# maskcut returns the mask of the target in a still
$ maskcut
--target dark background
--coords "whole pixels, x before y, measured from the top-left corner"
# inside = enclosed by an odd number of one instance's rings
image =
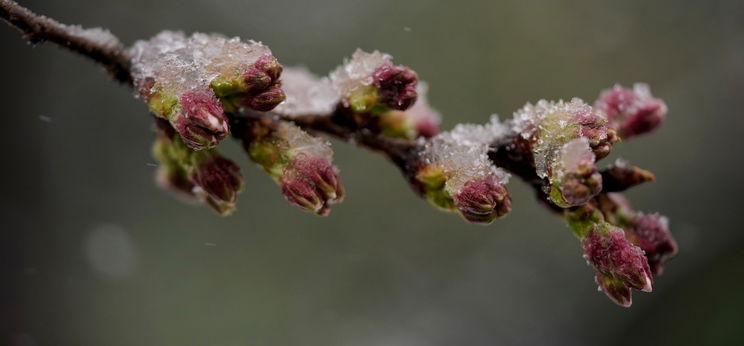
[[[430,83],[431,102],[444,114],[445,129],[459,122],[485,122],[493,112],[505,118],[527,101],[579,97],[592,103],[601,89],[616,83],[646,82],[670,105],[668,120],[656,134],[618,145],[611,159],[620,155],[656,173],[658,181],[628,193],[637,208],[667,214],[682,251],[655,283],[653,294],[635,293],[632,309],[618,308],[597,290],[576,239],[562,222],[537,205],[528,187],[514,178],[510,186],[514,204],[512,215],[485,228],[467,224],[456,216],[438,212],[413,195],[394,167],[379,156],[335,141],[336,159],[349,195],[327,218],[315,217],[287,205],[272,182],[230,142],[221,147],[242,166],[247,185],[234,216],[220,219],[205,207],[186,206],[152,184],[151,120],[143,103],[85,59],[52,46],[31,47],[11,28],[0,24],[0,116],[2,120],[0,179],[0,341],[17,345],[353,345],[408,346],[431,345],[740,345],[744,343],[744,239],[742,223],[744,108],[744,1],[403,1],[399,0],[247,1],[66,0],[21,2],[32,9],[66,23],[108,27],[127,44],[167,29],[224,33],[264,41],[284,65],[303,64],[323,75],[359,47],[387,51]]]

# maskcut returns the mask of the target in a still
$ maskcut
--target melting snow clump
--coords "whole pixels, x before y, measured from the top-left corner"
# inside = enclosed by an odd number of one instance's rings
[[[465,124],[458,125],[451,131],[440,133],[427,142],[422,154],[426,163],[441,167],[448,178],[445,189],[452,195],[457,194],[468,181],[491,177],[496,183],[506,184],[510,176],[507,172],[494,166],[488,157],[489,144],[508,133],[508,128],[500,122],[497,116],[492,116],[491,121],[485,125]]]
[[[243,42],[237,37],[229,38],[216,34],[195,33],[187,38],[182,32],[164,31],[147,41],[137,41],[130,50],[132,58],[132,73],[137,89],[141,89],[151,79],[159,83],[161,90],[170,94],[179,94],[186,91],[197,89],[206,89],[213,80],[218,76],[224,77],[228,79],[236,77],[256,62],[261,56],[271,54],[270,48],[260,43],[252,41]]]
[[[333,87],[328,78],[321,78],[315,75],[303,67],[286,67],[281,75],[282,87],[286,95],[286,100],[274,109],[278,112],[290,116],[314,114],[330,114],[334,109],[340,98],[339,94]]]
[[[330,78],[334,87],[345,97],[351,96],[353,92],[362,87],[372,85],[374,81],[372,76],[374,71],[381,66],[386,65],[392,65],[392,58],[389,54],[382,53],[376,50],[371,53],[365,52],[358,48],[353,54],[351,59],[346,59],[343,64],[330,73]]]

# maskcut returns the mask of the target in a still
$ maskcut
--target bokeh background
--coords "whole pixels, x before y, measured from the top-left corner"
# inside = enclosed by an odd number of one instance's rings
[[[485,122],[493,112],[506,117],[529,100],[580,97],[591,102],[602,88],[644,80],[670,107],[669,119],[656,134],[616,146],[615,154],[656,173],[658,181],[635,189],[628,194],[638,209],[667,214],[681,250],[649,294],[635,293],[632,309],[616,307],[597,288],[577,242],[566,226],[536,203],[530,190],[516,178],[510,185],[515,208],[508,217],[485,228],[467,224],[454,215],[440,213],[413,195],[394,167],[379,156],[336,141],[333,146],[349,196],[325,219],[289,207],[268,177],[248,162],[235,143],[224,143],[224,151],[241,164],[248,185],[233,216],[221,219],[206,208],[183,204],[153,184],[151,120],[144,105],[87,60],[52,46],[29,47],[10,26],[0,25],[0,113],[2,118],[0,192],[0,343],[15,345],[197,345],[201,346],[274,345],[415,346],[430,345],[743,345],[744,339],[744,236],[742,228],[744,101],[744,1],[497,1],[343,0],[297,1],[68,0],[20,2],[36,11],[69,23],[108,27],[128,44],[164,29],[216,32],[264,41],[284,65],[303,64],[324,75],[358,47],[390,52],[398,63],[410,65],[430,84],[431,101],[444,115],[445,129],[459,122]]]

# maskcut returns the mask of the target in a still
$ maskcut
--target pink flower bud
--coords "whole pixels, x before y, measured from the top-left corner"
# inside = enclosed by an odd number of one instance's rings
[[[634,85],[633,90],[617,85],[612,88],[603,91],[595,103],[595,107],[604,113],[613,128],[615,128],[622,138],[626,138],[650,132],[656,129],[663,121],[667,112],[667,106],[662,100],[653,97],[647,85],[638,83]]]
[[[418,77],[416,73],[408,67],[400,65],[383,64],[372,72],[375,87],[378,89],[379,102],[384,105],[392,109],[401,110],[406,110],[414,104],[417,98],[416,86],[418,81]]]
[[[189,178],[207,194],[213,200],[229,204],[234,204],[237,198],[237,194],[242,188],[243,182],[239,167],[230,160],[223,157],[216,153],[209,153],[209,155],[201,155],[195,158],[195,165],[189,173]]]
[[[567,177],[560,186],[560,192],[567,205],[576,206],[586,203],[600,192],[602,188],[602,177],[595,169],[590,173],[583,173],[585,174],[576,173],[568,174]]]
[[[439,124],[435,121],[431,119],[422,118],[417,120],[415,124],[416,131],[419,136],[426,138],[430,138],[440,133],[440,129]]]
[[[270,77],[273,82],[279,81],[280,76],[283,70],[283,67],[273,55],[267,54],[262,56],[254,63],[254,67],[265,73]]]
[[[294,157],[284,171],[280,180],[282,193],[289,202],[301,208],[323,216],[329,213],[331,204],[340,202],[343,198],[344,190],[338,178],[338,171],[324,158],[301,153]]]
[[[322,215],[321,213],[324,209],[324,201],[319,190],[311,183],[303,179],[299,178],[300,179],[290,179],[282,180],[281,185],[281,190],[284,197],[292,204],[302,209]]]
[[[606,276],[598,272],[595,275],[595,280],[599,287],[613,302],[623,307],[630,307],[632,303],[632,296],[631,289],[623,281],[611,276]]]
[[[678,247],[676,242],[669,231],[668,225],[668,221],[665,217],[658,214],[647,214],[637,213],[633,219],[627,233],[629,239],[644,251],[652,273],[655,276],[662,274],[664,262],[678,253]]]
[[[509,213],[511,209],[511,201],[507,190],[504,185],[495,183],[492,179],[486,178],[466,182],[458,194],[454,196],[455,205],[462,215],[467,221],[475,223],[488,224],[494,220]]]
[[[243,100],[243,105],[249,108],[260,111],[270,111],[285,99],[285,94],[281,87],[280,83],[277,83],[255,95],[246,96]]]
[[[610,226],[603,230],[598,225],[590,229],[582,240],[582,245],[587,261],[603,276],[611,276],[617,278],[630,287],[647,292],[652,292],[652,275],[646,258],[642,250],[628,241],[622,229]]]
[[[181,136],[185,144],[194,150],[200,150],[212,148],[229,133],[228,122],[220,103],[211,90],[207,89],[205,90],[192,90],[181,94],[179,98],[180,108],[171,115],[170,120],[174,127]]]
[[[341,200],[343,197],[343,191],[337,175],[337,171],[326,159],[319,157],[313,157],[301,154],[292,159],[291,168],[295,170],[297,174],[305,178],[321,192],[325,200]]]

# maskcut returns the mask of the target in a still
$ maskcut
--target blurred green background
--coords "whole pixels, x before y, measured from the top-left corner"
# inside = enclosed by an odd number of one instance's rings
[[[145,105],[86,60],[52,46],[29,47],[13,28],[0,24],[0,99],[3,128],[0,179],[0,343],[14,345],[188,345],[211,346],[256,345],[359,345],[368,346],[475,345],[744,345],[744,235],[742,229],[744,106],[744,11],[743,1],[446,1],[346,0],[292,1],[68,0],[20,2],[36,11],[68,23],[108,27],[128,44],[164,29],[216,32],[264,41],[284,65],[303,64],[324,75],[357,48],[386,50],[429,82],[431,101],[444,115],[445,129],[459,122],[485,122],[493,112],[505,118],[527,101],[579,97],[592,102],[602,88],[644,80],[670,106],[668,120],[656,134],[618,145],[613,153],[656,173],[658,181],[628,193],[637,209],[667,214],[681,250],[649,294],[635,292],[633,308],[618,308],[596,289],[591,268],[582,260],[579,244],[563,223],[536,203],[529,188],[515,178],[509,186],[515,207],[509,216],[485,228],[467,224],[454,215],[440,213],[413,195],[395,168],[379,156],[335,141],[336,159],[349,195],[327,218],[315,217],[287,205],[270,179],[248,162],[235,143],[224,143],[224,151],[241,164],[248,185],[233,216],[221,219],[206,208],[182,204],[154,185],[150,146],[153,133]]]

